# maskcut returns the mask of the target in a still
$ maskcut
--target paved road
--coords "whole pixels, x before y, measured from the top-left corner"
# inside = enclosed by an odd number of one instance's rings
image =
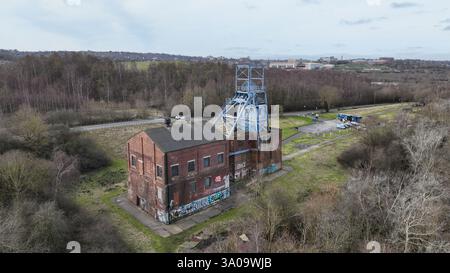
[[[374,104],[366,105],[352,106],[344,107],[337,109],[338,108],[330,109],[330,112],[337,112],[346,110],[351,109],[367,108],[372,107],[380,106],[384,105],[388,105],[389,103],[385,104]],[[318,109],[318,110],[298,111],[292,112],[288,112],[281,114],[284,116],[302,116],[306,114],[313,113],[319,113],[324,109]]]
[[[133,126],[149,124],[160,124],[164,123],[164,119],[162,118],[154,118],[152,119],[140,120],[136,120],[123,122],[119,122],[100,124],[94,125],[80,126],[71,128],[72,131],[79,132],[93,131],[94,130],[105,129],[118,127]]]

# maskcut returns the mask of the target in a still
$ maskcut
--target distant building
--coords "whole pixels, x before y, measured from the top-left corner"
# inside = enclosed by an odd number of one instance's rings
[[[338,59],[333,56],[329,56],[331,57],[321,57],[318,61],[318,62],[328,64],[334,64],[338,62]]]
[[[307,70],[318,70],[323,68],[324,66],[324,65],[320,63],[316,63],[310,62],[308,63],[304,63],[305,67],[304,69]]]
[[[300,63],[300,61],[294,59],[290,59],[286,61],[282,61],[270,62],[269,67],[272,68],[292,69],[295,69],[299,67]]]

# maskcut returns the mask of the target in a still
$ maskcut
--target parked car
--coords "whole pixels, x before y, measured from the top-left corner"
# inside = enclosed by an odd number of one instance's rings
[[[345,124],[343,123],[339,123],[337,124],[336,125],[337,129],[346,129],[347,128]]]

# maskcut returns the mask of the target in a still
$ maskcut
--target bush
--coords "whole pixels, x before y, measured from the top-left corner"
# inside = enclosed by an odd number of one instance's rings
[[[28,242],[31,246],[32,252],[63,252],[68,241],[68,235],[70,231],[68,220],[65,216],[63,211],[57,208],[55,202],[46,202],[48,203],[41,204],[38,209],[31,217],[31,227]]]
[[[369,159],[367,150],[365,146],[359,143],[352,146],[343,152],[338,156],[337,161],[343,166],[347,168],[364,168],[367,164]]]
[[[23,149],[24,145],[23,141],[22,141],[17,137],[6,131],[2,131],[1,133],[0,131],[0,154],[2,154],[8,151],[12,150]]]
[[[42,118],[40,114],[33,109],[29,107],[23,107],[13,115],[10,121],[11,125],[11,132],[23,140],[24,146],[28,149],[32,151],[39,156],[48,156],[49,151],[51,150],[49,146],[48,130],[48,126]]]
[[[68,133],[61,137],[65,140],[61,144],[61,149],[66,153],[71,156],[76,156],[79,161],[80,171],[85,172],[101,168],[109,165],[111,161],[104,150],[103,150],[97,145],[95,141],[88,137],[84,136],[74,133]]]
[[[372,128],[369,130],[365,132],[367,133],[363,136],[362,143],[368,147],[369,149],[379,147],[387,147],[393,140],[398,139],[392,127],[388,126],[384,126],[382,127],[378,127]]]
[[[45,197],[49,194],[52,182],[55,177],[52,163],[46,160],[36,158],[31,154],[19,151],[10,151],[0,156],[0,203],[7,205],[13,201],[29,197],[33,197],[37,199]]]
[[[70,110],[62,110],[64,111],[59,111],[49,112],[47,115],[46,121],[50,124],[63,124],[67,126],[75,126],[80,124],[81,122],[81,115],[77,112]]]

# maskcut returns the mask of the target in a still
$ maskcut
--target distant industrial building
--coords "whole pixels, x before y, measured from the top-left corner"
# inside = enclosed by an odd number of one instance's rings
[[[274,68],[289,69],[295,69],[299,67],[301,63],[301,62],[295,59],[290,59],[286,61],[280,61],[270,62],[269,65],[270,68]]]
[[[329,56],[331,57],[321,57],[318,61],[318,62],[328,64],[334,64],[338,62],[339,60],[333,56]]]

